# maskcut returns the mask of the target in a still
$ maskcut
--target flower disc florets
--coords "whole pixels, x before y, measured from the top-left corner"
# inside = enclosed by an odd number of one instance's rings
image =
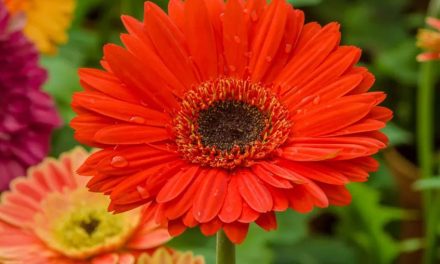
[[[288,120],[288,111],[280,103],[273,92],[258,84],[252,83],[247,80],[240,80],[229,78],[220,78],[213,81],[208,81],[187,92],[176,117],[173,121],[175,138],[179,151],[185,159],[195,163],[207,166],[232,169],[238,166],[249,167],[257,160],[267,156],[287,139],[290,127]]]

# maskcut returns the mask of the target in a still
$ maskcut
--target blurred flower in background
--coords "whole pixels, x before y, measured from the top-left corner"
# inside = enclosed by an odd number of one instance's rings
[[[189,0],[183,1],[170,1],[167,14],[150,1],[145,4],[144,22],[123,15],[123,21],[129,33],[121,36],[125,48],[110,44],[104,47],[103,70],[83,69],[79,73],[85,91],[75,94],[72,105],[78,115],[71,123],[80,142],[104,149],[91,155],[78,172],[94,176],[88,185],[90,189],[110,195],[112,211],[123,212],[151,202],[156,208],[159,221],[168,222],[169,232],[177,237],[189,227],[199,226],[204,235],[213,235],[222,228],[233,243],[241,243],[246,237],[250,223],[255,222],[267,231],[277,228],[275,212],[285,211],[289,208],[302,213],[310,212],[315,207],[350,204],[351,197],[345,185],[351,182],[364,182],[379,165],[371,156],[387,145],[387,137],[380,131],[391,118],[393,112],[379,105],[385,98],[384,92],[368,92],[376,79],[366,68],[356,66],[361,54],[361,50],[353,46],[340,46],[341,35],[338,22],[320,26],[317,22],[304,23],[304,14],[283,0],[265,1],[245,1]]]
[[[0,206],[0,263],[24,263],[43,264],[54,263],[58,264],[67,263],[125,263],[133,263],[138,254],[147,250],[151,250],[168,241],[170,237],[166,229],[158,227],[151,219],[149,214],[142,214],[141,208],[123,214],[113,215],[107,212],[108,198],[100,194],[90,193],[85,187],[85,182],[88,178],[79,176],[74,172],[89,154],[82,148],[78,147],[73,150],[60,156],[58,160],[47,158],[40,164],[29,169],[27,176],[15,179],[11,184],[11,190],[3,193]]]
[[[163,248],[159,248],[161,249],[156,250],[153,255],[143,253],[138,259],[137,264],[205,264],[203,257],[199,256],[195,257],[192,252],[187,252],[169,251]]]
[[[26,18],[26,24],[24,30],[25,35],[33,42],[34,42],[40,52],[47,54],[54,54],[57,50],[57,46],[67,42],[68,38],[67,31],[71,23],[76,3],[75,0],[65,0],[61,1],[47,0],[4,0],[7,8],[13,14],[24,14]]]
[[[420,29],[417,36],[417,46],[421,48],[427,52],[425,52],[417,56],[417,61],[423,61],[436,60],[440,59],[440,20],[432,17],[428,17],[425,22],[430,26],[436,30],[424,29]]]
[[[39,57],[34,45],[24,37],[21,31],[24,21],[24,17],[20,15],[9,15],[4,5],[0,1],[0,191],[7,189],[9,181],[15,177],[24,175],[26,168],[41,161],[48,153],[51,133],[53,129],[59,125],[60,121],[53,102],[49,96],[40,89],[46,78],[46,72],[38,64]]]

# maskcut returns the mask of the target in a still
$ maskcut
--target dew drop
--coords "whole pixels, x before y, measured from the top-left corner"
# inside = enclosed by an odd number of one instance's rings
[[[140,101],[140,102],[142,106],[149,107],[149,104],[143,100]]]
[[[286,44],[285,47],[285,51],[286,53],[290,53],[292,50],[292,44]]]
[[[119,168],[123,168],[128,166],[128,162],[124,157],[117,155],[119,156],[114,156],[111,161],[111,165],[114,167]]]
[[[221,13],[219,16],[220,19],[223,23],[224,17],[224,13]]]
[[[258,20],[258,15],[256,11],[255,10],[251,12],[251,19],[254,23],[255,22]]]
[[[139,124],[143,124],[145,123],[145,119],[142,117],[136,116],[134,116],[130,118],[129,121],[135,123]]]
[[[316,96],[313,101],[313,103],[316,104],[314,105],[319,104],[320,100],[320,96]]]
[[[270,63],[271,62],[273,58],[271,56],[267,56],[266,58],[266,62]]]
[[[147,190],[147,189],[142,186],[138,185],[136,188],[137,191],[141,197],[141,198],[145,199],[149,197],[150,195]]]
[[[240,40],[239,36],[235,35],[234,37],[234,41],[238,44],[242,43],[241,42],[241,38]]]
[[[229,65],[229,69],[231,72],[235,72],[237,70],[235,66],[233,65]]]

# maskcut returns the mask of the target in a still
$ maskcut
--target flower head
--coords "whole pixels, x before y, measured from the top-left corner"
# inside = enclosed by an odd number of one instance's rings
[[[0,241],[0,259],[5,263],[55,263],[59,264],[68,263],[89,263],[100,260],[104,263],[121,263],[117,259],[135,259],[140,252],[159,246],[170,239],[167,230],[158,226],[152,219],[151,214],[141,214],[141,208],[123,214],[113,215],[107,211],[109,200],[105,195],[88,192],[85,185],[87,178],[78,176],[75,171],[88,155],[83,149],[77,148],[68,153],[62,154],[58,160],[47,158],[40,164],[29,169],[27,177],[21,177],[14,180],[10,191],[3,194],[0,205],[0,237],[7,238]]]
[[[110,44],[104,47],[103,70],[80,69],[81,82],[85,90],[74,95],[73,106],[78,115],[71,123],[79,141],[103,149],[89,157],[78,172],[93,177],[88,185],[91,190],[111,195],[110,209],[116,212],[127,211],[149,202],[156,211],[157,221],[167,223],[171,235],[178,235],[189,227],[199,226],[205,235],[212,235],[222,228],[233,243],[240,243],[245,237],[250,223],[254,222],[268,230],[276,228],[275,212],[291,208],[300,212],[309,212],[316,206],[347,205],[351,196],[344,186],[351,181],[366,181],[369,173],[377,168],[377,162],[370,156],[386,146],[387,138],[379,131],[392,116],[391,110],[378,106],[386,96],[381,92],[368,92],[375,79],[365,68],[356,66],[362,51],[352,46],[340,46],[339,24],[331,23],[323,27],[314,22],[305,24],[303,11],[294,9],[284,0],[250,0],[246,1],[230,0],[226,3],[216,0],[171,0],[168,15],[151,2],[146,3],[143,23],[125,15],[123,21],[128,31],[122,38],[125,48]]]
[[[56,52],[57,46],[66,42],[68,38],[67,31],[71,23],[75,6],[75,0],[56,1],[48,0],[4,0],[5,4],[9,11],[13,14],[23,13],[26,17],[26,24],[24,31],[25,35],[33,42],[34,42],[40,52],[48,54],[52,54]]]
[[[9,15],[4,5],[0,1],[0,99],[0,191],[7,189],[11,179],[24,174],[27,167],[37,163],[47,154],[52,130],[59,125],[60,121],[51,98],[40,89],[46,78],[46,73],[38,64],[38,53],[32,44],[22,34],[23,17]]]
[[[440,59],[440,20],[432,17],[428,17],[425,22],[432,27],[437,30],[424,29],[420,29],[417,36],[417,46],[427,51],[427,52],[421,54],[417,56],[417,61],[423,61],[436,60]]]
[[[159,248],[151,255],[144,253],[140,255],[137,261],[137,264],[205,264],[204,258],[200,256],[194,257],[192,252],[187,252],[169,251],[164,248]]]

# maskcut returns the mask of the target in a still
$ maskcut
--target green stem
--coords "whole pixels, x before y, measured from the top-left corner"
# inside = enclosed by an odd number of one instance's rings
[[[418,152],[420,167],[421,178],[426,179],[432,177],[433,173],[433,108],[434,104],[433,100],[434,88],[434,66],[433,62],[426,62],[421,65],[421,73],[418,94],[418,100],[417,104],[418,112],[417,124],[418,130]],[[423,194],[423,198],[425,227],[425,240],[424,263],[427,264],[434,263],[434,252],[436,244],[435,234],[435,230],[432,229],[434,224],[433,222],[436,217],[431,210],[432,199],[432,193],[430,190],[426,190]]]
[[[418,107],[417,125],[418,129],[418,153],[420,165],[420,169],[421,177],[425,179],[433,177],[434,173],[433,168],[434,151],[433,114],[434,110],[435,78],[435,62],[426,62],[421,65],[421,70],[419,83],[417,107]],[[428,264],[435,263],[437,243],[436,234],[436,228],[439,211],[435,208],[440,200],[440,195],[430,190],[426,190],[423,194],[423,203],[425,227],[425,248],[423,258],[423,263]],[[437,16],[440,9],[440,0],[431,0],[429,6],[427,13],[428,16]]]
[[[235,246],[227,237],[223,231],[219,231],[217,234],[217,259],[216,264],[235,264]]]
[[[434,138],[433,125],[434,119],[433,114],[434,110],[435,80],[435,62],[426,62],[421,65],[418,93],[417,111],[418,143],[418,156],[420,164],[420,170],[421,178],[426,179],[434,176],[433,166],[434,162]],[[439,216],[437,205],[440,200],[440,193],[430,190],[426,190],[423,194],[423,203],[425,227],[425,248],[423,258],[423,263],[426,264],[436,263],[436,250],[437,246],[436,231],[437,220]],[[431,0],[426,15],[436,17],[440,10],[440,0]]]

